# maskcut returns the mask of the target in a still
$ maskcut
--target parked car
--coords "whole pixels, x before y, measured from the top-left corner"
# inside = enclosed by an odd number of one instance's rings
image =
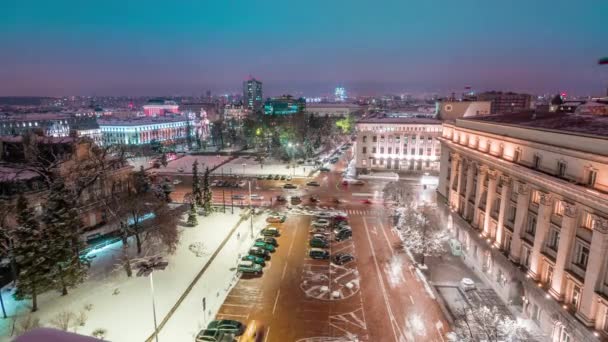
[[[331,213],[327,212],[319,212],[314,216],[318,219],[324,219],[331,218],[333,215]]]
[[[266,222],[271,223],[283,223],[286,219],[287,218],[283,215],[271,215],[267,217]]]
[[[173,180],[172,184],[174,185],[178,185],[182,183],[182,181],[178,179],[174,179],[176,180]]]
[[[371,200],[367,199],[366,199],[362,201],[362,203],[367,204],[371,204],[372,203]]]
[[[265,266],[265,262],[264,258],[253,255],[246,255],[241,258],[242,261],[251,261],[262,266],[263,267]]]
[[[354,180],[356,181],[352,182],[352,184],[357,185],[364,185],[365,183],[364,181],[360,180]]]
[[[319,197],[314,195],[310,197],[310,201],[313,203],[319,202]]]
[[[177,170],[179,172],[184,172],[184,168],[182,167],[178,167]]]
[[[292,176],[289,176],[289,174],[286,178],[287,181],[291,181],[292,180]]]
[[[214,320],[208,324],[207,329],[210,330],[218,330],[226,332],[232,333],[237,336],[242,335],[246,327],[241,322],[234,320]]]
[[[336,241],[342,241],[348,239],[352,237],[352,231],[349,229],[345,230],[343,230],[338,233],[335,237]]]
[[[286,189],[297,189],[297,186],[293,184],[289,183],[287,183],[283,185],[283,188]]]
[[[279,194],[276,198],[276,201],[281,202],[285,202],[286,200],[286,198],[284,196],[280,195]]]
[[[334,234],[338,234],[343,231],[347,230],[352,231],[351,227],[347,225],[343,225],[345,226],[339,226],[338,228],[334,229]]]
[[[211,329],[213,330],[204,329],[199,332],[195,338],[195,342],[233,342],[235,339],[235,335],[231,333],[224,332],[219,330]]]
[[[272,237],[262,237],[256,239],[256,242],[260,242],[260,241],[273,246],[278,247],[278,243],[276,239]]]
[[[270,259],[270,255],[268,251],[264,249],[257,247],[252,247],[251,249],[250,247],[249,254],[251,255],[264,258],[265,260],[269,260]]]
[[[214,186],[213,187],[217,186],[218,182],[218,180],[213,180],[210,184],[210,186]]]
[[[248,183],[244,180],[240,180],[242,181],[239,181],[237,185],[239,186],[237,187],[243,187]]]
[[[330,169],[326,167],[323,167],[319,168],[319,171],[322,172],[329,172],[330,170]]]
[[[250,196],[251,200],[262,200],[265,198],[261,195],[257,194],[253,194]]]
[[[327,240],[318,238],[311,238],[309,242],[310,247],[321,248],[326,248],[329,246],[329,242]]]
[[[237,267],[237,271],[239,272],[253,274],[258,275],[262,273],[262,266],[251,261],[241,261]]]
[[[280,178],[280,174],[279,176],[278,174],[274,176],[274,180],[279,180]]]
[[[285,175],[281,175],[280,180],[286,180],[286,176]]]
[[[269,227],[262,229],[261,234],[261,235],[265,236],[269,236],[274,237],[280,236],[280,232],[278,228],[274,227]]]
[[[265,176],[263,175],[258,175],[256,178],[259,180],[264,180],[265,178]]]
[[[328,259],[329,257],[329,252],[325,250],[317,248],[311,248],[309,251],[309,256],[313,259]]]
[[[322,234],[327,233],[327,232],[326,228],[322,227],[313,227],[310,229],[310,233],[317,234]]]
[[[329,234],[325,233],[316,233],[314,234],[313,234],[311,238],[316,238],[320,239],[327,240],[327,235]]]
[[[272,175],[268,175],[266,178],[266,180],[272,180],[273,178],[273,176]]]
[[[232,194],[232,199],[237,200],[243,200],[245,199],[245,195],[237,194],[233,195]]]
[[[298,196],[292,196],[291,199],[291,203],[294,204],[298,204],[302,202],[300,197]]]
[[[347,216],[338,214],[333,217],[334,221],[345,221],[347,220]]]
[[[273,245],[265,243],[264,241],[258,241],[256,240],[255,244],[254,242],[254,247],[257,247],[262,248],[272,253],[273,252],[275,252],[275,248]]]
[[[321,185],[317,182],[315,181],[311,181],[305,184],[308,186],[319,186]]]
[[[349,262],[354,260],[354,256],[348,253],[338,253],[331,257],[332,262],[339,265],[342,265]]]
[[[324,227],[329,227],[331,223],[328,219],[317,219],[311,223],[311,226]]]

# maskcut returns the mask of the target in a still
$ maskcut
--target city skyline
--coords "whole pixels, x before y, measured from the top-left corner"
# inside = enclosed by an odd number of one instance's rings
[[[158,2],[131,2],[127,4],[110,1],[97,6],[72,1],[13,3],[3,10],[7,17],[0,24],[0,39],[4,52],[0,57],[0,78],[10,81],[0,84],[0,96],[123,95],[198,95],[210,89],[213,93],[238,92],[243,80],[252,75],[264,82],[265,96],[289,93],[311,96],[330,94],[336,85],[344,85],[352,95],[374,95],[387,92],[432,92],[447,93],[460,90],[469,85],[478,90],[509,90],[534,93],[552,93],[563,91],[576,95],[604,95],[608,81],[608,69],[598,65],[597,60],[607,54],[601,39],[608,34],[608,28],[602,24],[602,13],[607,13],[608,5],[599,1],[589,0],[575,4],[564,1],[537,1],[532,4],[521,1],[500,4],[471,1],[459,2],[414,3],[388,2],[380,6],[354,1],[347,4],[312,1],[305,4],[288,4],[270,1],[251,8],[247,2],[217,3],[188,3],[170,7]]]

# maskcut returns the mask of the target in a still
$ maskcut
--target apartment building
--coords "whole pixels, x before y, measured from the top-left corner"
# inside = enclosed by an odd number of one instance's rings
[[[462,119],[458,119],[453,123],[444,123],[440,140],[442,153],[438,193],[445,197],[454,213],[470,223],[466,229],[453,232],[463,245],[465,261],[480,272],[506,302],[518,306],[555,342],[598,341],[608,339],[608,177],[608,117],[596,115],[576,115],[565,113],[528,113],[523,113]]]
[[[366,117],[356,123],[356,136],[355,150],[356,168],[358,173],[367,173],[374,170],[430,171],[439,169],[439,160],[441,153],[438,138],[440,137],[442,128],[441,121],[430,118],[404,117]]]

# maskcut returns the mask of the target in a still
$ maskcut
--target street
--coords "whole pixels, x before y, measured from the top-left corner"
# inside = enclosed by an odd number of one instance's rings
[[[386,181],[370,181],[363,185],[342,185],[341,173],[346,163],[342,158],[332,172],[322,173],[316,177],[320,187],[306,187],[303,180],[291,181],[300,185],[294,190],[283,190],[278,182],[261,181],[255,192],[264,196],[297,195],[303,197],[302,207],[273,203],[273,208],[286,213],[288,218],[283,224],[272,224],[282,231],[278,240],[279,246],[260,277],[242,277],[231,291],[215,319],[235,319],[244,323],[254,320],[263,326],[265,341],[443,341],[449,327],[437,303],[430,295],[404,252],[398,248],[399,238],[390,226],[391,216],[382,199],[382,189]],[[313,260],[308,255],[309,226],[314,212],[332,207],[347,214],[353,233],[352,239],[339,242],[332,241],[329,250],[331,255],[341,251],[355,255],[355,260],[340,266],[332,264],[329,260]],[[309,199],[313,194],[321,200],[313,205]],[[218,190],[214,188],[214,202],[217,202]],[[335,205],[334,198],[339,198],[341,203]],[[364,203],[367,198],[371,203]]]

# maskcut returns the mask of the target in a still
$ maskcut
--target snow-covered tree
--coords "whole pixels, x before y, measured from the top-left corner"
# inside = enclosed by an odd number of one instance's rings
[[[49,244],[48,238],[38,223],[34,210],[28,207],[27,201],[24,196],[19,196],[17,203],[17,221],[18,225],[13,233],[14,246],[13,251],[18,267],[18,275],[16,281],[16,290],[14,294],[15,298],[19,300],[30,298],[32,299],[32,312],[37,311],[37,297],[41,293],[51,288],[52,281],[51,272],[53,267],[53,263],[48,254]]]
[[[202,198],[203,204],[202,206],[204,210],[205,214],[211,213],[212,209],[212,193],[210,187],[210,181],[209,183],[210,173],[209,168],[207,167],[204,174],[203,181],[203,194]]]
[[[191,204],[190,202],[190,208],[188,213],[187,224],[190,226],[196,226],[198,223],[196,212],[196,204],[192,202]]]
[[[455,319],[454,331],[448,335],[449,340],[456,342],[475,342],[480,341],[497,342],[501,341],[510,342],[530,341],[530,335],[526,327],[521,321],[515,320],[508,316],[502,315],[496,307],[478,306],[476,307],[468,307],[457,311]]]
[[[45,234],[48,239],[48,246],[47,255],[54,263],[51,274],[54,280],[54,284],[62,293],[62,295],[67,295],[68,291],[68,287],[72,287],[84,281],[88,268],[88,262],[85,258],[81,258],[80,253],[84,248],[83,244],[80,239],[83,226],[74,198],[74,194],[66,187],[61,177],[57,177],[52,185],[49,197],[44,207],[44,212],[42,218]]]
[[[171,202],[171,198],[170,196],[174,189],[174,188],[169,179],[165,177],[158,185],[155,190],[156,191],[156,195],[164,201],[167,202]]]
[[[194,201],[195,205],[202,206],[203,204],[203,195],[200,182],[200,179],[198,171],[198,162],[199,161],[195,160],[192,166],[192,194]]]
[[[412,253],[421,257],[420,265],[425,265],[425,258],[432,256],[441,256],[447,249],[446,244],[449,239],[448,233],[443,229],[438,221],[438,215],[435,209],[427,205],[417,208],[408,204],[406,204],[396,210],[399,216],[397,227],[402,243],[404,249],[408,250]]]

